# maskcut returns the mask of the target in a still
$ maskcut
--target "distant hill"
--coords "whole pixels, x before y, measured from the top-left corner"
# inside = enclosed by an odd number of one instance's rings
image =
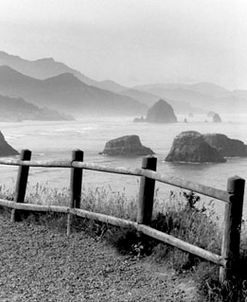
[[[232,92],[228,90],[223,87],[220,86],[212,83],[202,82],[203,83],[199,83],[188,85],[186,85],[189,90],[191,90],[199,92],[200,94],[207,95],[213,97],[222,97]]]
[[[78,116],[83,116],[84,114],[107,115],[131,115],[142,114],[146,111],[146,106],[129,97],[116,94],[112,92],[87,85],[81,81],[71,73],[65,73],[43,80],[33,78],[25,75],[7,66],[0,66],[0,93],[6,95],[14,97],[21,97],[30,102],[36,104],[41,107],[47,107]]]
[[[138,100],[145,104],[149,105],[149,106],[154,104],[157,100],[160,97],[151,93],[135,89],[129,88],[125,88],[125,89],[120,91],[119,93],[123,94]]]
[[[128,96],[145,104],[149,106],[154,104],[157,100],[159,96],[152,94],[148,92],[135,89],[126,87],[126,86],[121,85],[116,82],[109,80],[104,80],[106,81],[101,81],[94,84],[96,87],[108,90],[119,94]]]
[[[63,63],[55,61],[53,58],[44,58],[36,60],[30,61],[32,60],[27,60],[15,55],[11,55],[3,51],[0,51],[0,65],[6,65],[24,74],[34,78],[41,79],[47,79],[45,78],[56,76],[63,73],[71,73],[75,75],[79,79],[85,83],[89,85],[93,85],[98,82],[84,75],[78,71],[70,67]]]
[[[170,104],[171,104],[176,112],[190,113],[188,112],[201,113],[206,112],[205,105],[208,101],[210,97],[203,95],[198,92],[192,91],[194,90],[185,89],[183,85],[175,84],[153,84],[155,85],[150,85],[136,86],[136,89],[153,94],[160,96],[161,98],[168,99]]]
[[[172,100],[178,101],[189,104],[189,106],[203,109],[204,111],[207,110],[216,111],[220,113],[240,113],[247,112],[247,91],[244,90],[240,91],[231,91],[219,86],[212,83],[181,84],[171,84],[163,83],[159,84],[139,85],[133,88],[136,89],[153,94],[160,95],[161,97],[169,99],[175,110],[177,111],[176,106],[172,102]]]
[[[154,104],[159,98],[163,98],[167,99],[177,113],[205,113],[209,111],[216,111],[220,113],[230,113],[247,112],[247,90],[239,90],[231,91],[213,83],[198,83],[192,84],[174,83],[163,83],[144,85],[140,85],[130,88],[111,80],[97,81],[88,77],[79,71],[70,67],[63,63],[56,61],[52,58],[43,58],[36,60],[27,60],[15,55],[11,55],[0,50],[0,65],[6,65],[19,72],[32,78],[37,79],[44,80],[48,78],[53,78],[61,74],[68,73],[72,74],[83,83],[92,86],[92,90],[98,88],[115,94],[107,96],[105,92],[95,91],[86,93],[84,100],[85,105],[90,101],[90,95],[92,95],[92,106],[99,102],[99,96],[102,92],[102,104],[101,108],[109,108],[110,104],[114,100],[127,104],[128,109],[125,110],[131,114],[136,114],[137,112],[132,112],[128,106],[130,100],[135,100],[150,106]],[[73,92],[77,100],[78,98],[78,93]],[[43,103],[43,98],[36,98]],[[104,105],[108,97],[108,105]],[[55,101],[51,100],[51,106]],[[137,105],[133,105],[134,111]],[[120,94],[123,98],[119,98]],[[119,111],[119,109],[111,111]]]
[[[153,94],[147,91],[143,91],[135,89],[126,89],[120,92],[123,94],[132,97],[137,100],[149,106],[152,106],[157,100],[161,98],[159,94]],[[204,111],[200,108],[192,107],[188,101],[180,101],[176,99],[171,99],[166,97],[166,98],[173,107],[177,114],[178,113],[187,113],[191,112],[200,113]]]
[[[134,93],[138,90],[132,91],[128,91],[129,88],[122,85],[116,82],[111,80],[97,81],[90,78],[84,75],[80,72],[70,67],[63,63],[55,61],[53,58],[45,58],[33,61],[24,59],[18,56],[12,55],[2,51],[0,51],[0,65],[4,65],[8,66],[25,75],[38,79],[45,79],[56,76],[63,73],[71,73],[81,81],[86,84],[92,86],[119,94],[128,96],[136,100],[144,103],[148,105],[152,105],[160,97],[156,96],[154,97],[146,93],[141,91],[138,93]]]
[[[161,98],[159,94],[149,93],[151,92],[136,89],[134,88],[128,88],[113,81],[107,80],[106,81],[98,82],[95,85],[95,86],[115,92],[122,95],[128,96],[148,106],[152,106],[157,100]],[[192,112],[202,112],[205,111],[199,108],[192,107],[188,101],[181,101],[174,99],[170,99],[169,102],[174,108],[177,113]]]
[[[230,92],[230,90],[220,86],[213,83],[205,82],[199,82],[194,84],[174,83],[159,83],[142,85],[138,85],[133,87],[133,88],[138,89],[142,91],[152,91],[150,90],[157,91],[163,91],[167,89],[170,90],[180,90],[178,89],[184,90],[188,90],[192,91],[197,92],[204,95],[219,96],[221,96]]]
[[[40,108],[34,105],[27,102],[21,98],[13,98],[6,96],[0,95],[0,122],[10,122],[12,121],[17,122],[25,120],[40,120],[44,121],[44,120],[48,121],[69,120],[73,120],[72,116],[66,116],[61,114],[56,111],[45,108]]]
[[[94,86],[98,87],[99,88],[111,91],[117,93],[122,93],[120,92],[126,89],[128,89],[128,88],[114,81],[110,80],[105,80],[103,81],[99,81],[95,83],[94,82]]]
[[[18,56],[12,55],[2,51],[0,51],[0,65],[6,65],[25,75],[38,79],[44,79],[56,76],[63,73],[71,73],[81,81],[88,85],[96,87],[101,89],[106,90],[125,96],[129,97],[147,105],[148,106],[152,106],[158,99],[162,97],[162,94],[150,93],[141,89],[133,89],[120,84],[116,82],[111,80],[97,81],[86,76],[77,70],[71,68],[65,64],[60,62],[55,61],[53,58],[44,58],[37,60],[32,60],[34,61],[24,59]],[[179,100],[173,99],[169,101],[173,106],[176,112],[201,112],[201,109],[192,108],[188,102],[182,102]]]

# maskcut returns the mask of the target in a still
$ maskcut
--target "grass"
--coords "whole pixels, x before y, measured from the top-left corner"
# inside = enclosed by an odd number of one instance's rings
[[[95,221],[75,217],[73,220],[73,227],[74,231],[80,231],[82,229],[98,239],[103,238],[116,247],[120,253],[129,254],[135,257],[149,257],[152,261],[165,263],[171,268],[175,270],[179,274],[190,274],[195,279],[199,289],[203,296],[202,300],[211,302],[224,301],[236,301],[235,289],[241,287],[241,301],[247,301],[247,241],[242,239],[240,268],[237,275],[238,282],[233,281],[226,284],[220,284],[218,280],[219,267],[190,254],[159,242],[139,233],[132,229],[125,229],[111,226]],[[171,190],[169,200],[161,200],[158,196],[158,192],[156,191],[153,217],[151,226],[159,230],[172,235],[185,241],[215,253],[220,254],[221,242],[221,233],[219,229],[217,218],[214,213],[212,203],[208,211],[197,195],[192,192],[184,192],[176,193]],[[135,220],[137,212],[136,203],[136,198],[127,198],[125,192],[113,192],[108,188],[98,188],[94,190],[84,188],[81,200],[81,207],[87,210],[114,216],[126,219]],[[29,190],[26,199],[27,202],[39,204],[63,205],[68,206],[70,201],[69,192],[66,187],[60,190],[54,189],[49,189],[38,184]],[[59,228],[64,230],[66,227],[66,215],[48,213],[28,216],[28,221],[34,223],[41,223],[53,228]],[[4,187],[0,187],[0,197],[4,198],[13,199],[13,193]],[[242,237],[246,238],[246,230],[244,229]]]

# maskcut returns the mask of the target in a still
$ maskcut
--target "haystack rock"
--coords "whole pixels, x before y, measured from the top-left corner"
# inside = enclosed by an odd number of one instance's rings
[[[222,120],[219,114],[214,112],[210,111],[207,116],[211,119],[211,121],[215,123],[219,123],[223,121]]]
[[[0,131],[0,157],[11,156],[20,154],[18,152],[7,143],[2,133]]]
[[[247,156],[247,150],[246,146],[242,141],[234,139],[232,139],[223,134],[220,134],[217,133],[213,134],[207,134],[203,135],[204,138],[207,143],[211,146],[217,149],[220,154],[225,157],[243,157]]]
[[[173,123],[177,122],[177,118],[171,105],[169,104],[165,101],[161,99],[157,102],[148,110],[146,118],[146,122],[155,123]]]
[[[190,162],[194,163],[217,162],[224,162],[226,161],[223,156],[219,153],[217,149],[209,145],[205,140],[202,134],[198,132],[194,131],[185,131],[176,136],[174,140],[170,151],[165,160],[171,162]]]
[[[101,154],[104,154],[114,156],[138,156],[151,155],[155,153],[150,149],[151,148],[146,147],[141,144],[139,136],[135,135],[127,135],[109,141],[107,142],[103,151]]]
[[[215,113],[213,117],[213,121],[214,123],[218,123],[222,122],[221,118],[219,114]]]
[[[210,111],[209,111],[207,115],[207,117],[212,118],[215,113],[216,112]]]

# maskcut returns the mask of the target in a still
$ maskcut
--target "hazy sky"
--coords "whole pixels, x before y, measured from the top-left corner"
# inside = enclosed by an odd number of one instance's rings
[[[52,57],[80,70],[84,74],[97,80],[112,79],[126,85],[130,85],[159,82],[184,82],[207,81],[214,82],[230,88],[247,88],[247,0],[241,0],[71,0],[0,0],[0,49],[10,53],[19,55],[27,59],[37,59],[43,57]]]

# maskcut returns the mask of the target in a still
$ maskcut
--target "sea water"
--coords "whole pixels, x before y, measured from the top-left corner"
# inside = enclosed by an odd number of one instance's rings
[[[157,171],[168,176],[174,176],[221,189],[226,190],[227,178],[236,175],[247,179],[247,158],[229,158],[226,163],[190,164],[177,164],[165,162],[164,160],[176,135],[183,131],[194,130],[203,133],[222,133],[232,138],[239,139],[247,143],[247,120],[244,116],[230,120],[226,116],[223,123],[213,123],[205,122],[199,118],[186,123],[180,122],[172,124],[133,123],[133,118],[128,117],[102,118],[88,118],[78,121],[40,122],[28,121],[17,123],[0,123],[0,128],[8,143],[18,150],[29,149],[33,152],[32,159],[37,160],[70,160],[72,150],[79,149],[84,150],[84,161],[112,167],[123,167],[130,168],[141,167],[142,157],[127,158],[121,157],[112,157],[99,154],[108,140],[125,135],[135,134],[139,136],[143,145],[152,148],[158,158]],[[83,183],[85,187],[95,188],[100,187],[105,187],[114,192],[124,192],[129,196],[138,194],[139,182],[139,177],[126,176],[90,171],[84,171]],[[48,168],[30,168],[29,186],[39,183],[52,188],[61,188],[69,186],[70,169]],[[17,168],[8,166],[0,166],[0,185],[13,188],[15,184]],[[157,184],[160,196],[168,194],[173,187],[162,184]],[[247,197],[244,208],[244,216],[247,216]],[[217,206],[217,211],[223,214],[223,206]]]

